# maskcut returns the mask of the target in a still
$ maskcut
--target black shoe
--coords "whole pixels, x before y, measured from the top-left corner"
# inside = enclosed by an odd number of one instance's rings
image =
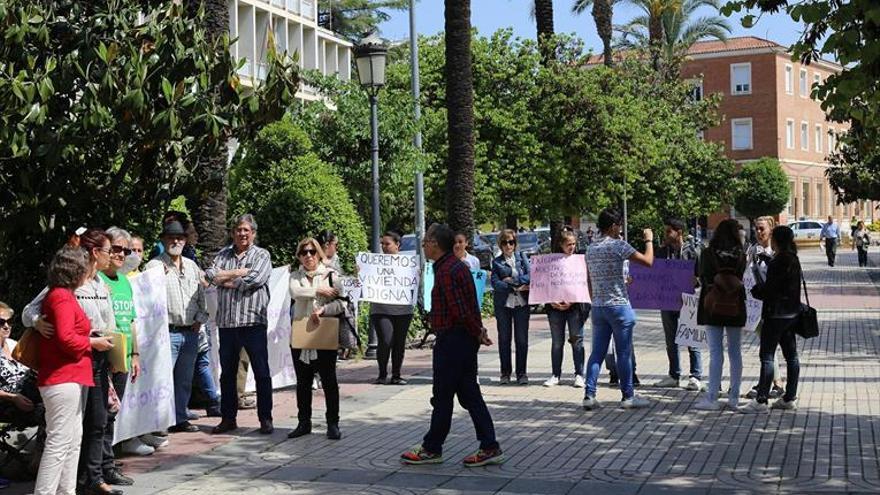
[[[210,406],[206,408],[206,416],[209,417],[222,417],[222,414],[219,406],[214,405],[216,406]]]
[[[392,377],[392,378],[389,383],[392,385],[407,385],[408,382],[404,379],[398,376],[399,377]]]
[[[633,387],[640,387],[641,385],[641,383],[637,375],[634,372],[633,377]]]
[[[219,424],[212,429],[212,434],[220,434],[232,431],[238,428],[237,424],[235,420],[231,420],[223,419]]]
[[[85,495],[124,495],[122,490],[112,488],[111,486],[105,483],[99,483],[86,488],[81,492]]]
[[[364,355],[364,359],[367,360],[376,360],[377,358],[377,352],[375,348],[368,348]]]
[[[388,384],[387,378],[386,377],[382,377],[380,376],[373,381],[373,384],[380,385],[384,385]]]
[[[327,431],[326,435],[328,439],[334,440],[338,440],[342,438],[341,430],[339,430],[338,423],[328,423],[327,427]]]
[[[130,486],[134,484],[134,480],[132,478],[128,477],[121,473],[120,469],[113,468],[103,473],[103,478],[106,483],[111,485],[126,486]]]
[[[307,435],[311,433],[311,423],[300,422],[295,429],[288,434],[288,438],[292,439],[300,437]]]
[[[272,420],[261,420],[260,423],[261,425],[258,433],[266,435],[274,433],[274,428]]]
[[[609,381],[609,385],[614,386],[618,385],[619,383],[619,379],[617,375],[615,374],[613,375],[611,375]]]
[[[183,421],[185,422],[169,427],[168,431],[172,433],[188,432],[192,433],[195,432],[199,432],[200,430],[197,426],[192,424],[188,421]]]

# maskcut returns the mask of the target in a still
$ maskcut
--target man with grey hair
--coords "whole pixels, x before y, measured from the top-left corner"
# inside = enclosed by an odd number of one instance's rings
[[[268,284],[272,269],[270,253],[254,244],[258,225],[252,215],[244,214],[236,218],[231,232],[233,244],[220,250],[215,258],[212,266],[206,270],[206,279],[218,289],[218,306],[216,318],[219,331],[219,354],[221,369],[221,422],[213,429],[213,433],[223,433],[237,429],[238,396],[236,386],[236,380],[241,350],[245,350],[249,358],[256,384],[258,417],[260,421],[260,434],[271,434],[274,430],[272,419],[272,382],[268,362],[267,331],[267,309],[269,301],[269,289]]]

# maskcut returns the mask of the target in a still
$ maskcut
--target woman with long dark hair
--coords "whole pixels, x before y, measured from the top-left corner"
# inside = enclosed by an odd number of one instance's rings
[[[709,386],[704,398],[695,405],[696,409],[709,410],[717,410],[723,406],[717,400],[722,378],[724,361],[723,344],[724,335],[727,335],[730,373],[729,406],[735,409],[738,405],[742,373],[741,340],[742,327],[746,324],[746,299],[743,277],[747,265],[745,252],[740,236],[738,222],[732,218],[721,222],[716,229],[707,249],[703,253],[700,263],[700,278],[701,286],[698,308],[698,324],[707,326],[706,331],[710,352]]]
[[[377,360],[379,373],[374,383],[379,384],[404,385],[408,382],[401,377],[401,369],[405,353],[406,341],[409,329],[413,316],[413,306],[405,304],[389,304],[371,303],[370,314],[370,324],[374,329],[378,338]],[[400,252],[401,237],[399,233],[392,231],[386,231],[381,238],[381,247],[384,254],[396,255]],[[386,377],[389,358],[391,358],[392,368],[392,374],[390,380]]]
[[[759,413],[768,411],[768,400],[772,383],[776,349],[780,346],[786,361],[787,380],[784,395],[772,404],[772,408],[793,410],[797,408],[797,390],[800,371],[795,330],[800,312],[800,297],[802,273],[792,230],[786,226],[778,226],[772,230],[771,241],[775,256],[768,264],[766,281],[755,285],[751,292],[754,297],[763,301],[762,315],[764,323],[760,335],[760,347],[761,371],[756,398],[739,409],[742,413]]]

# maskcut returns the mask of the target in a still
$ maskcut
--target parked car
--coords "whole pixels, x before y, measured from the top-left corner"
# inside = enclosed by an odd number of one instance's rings
[[[517,239],[518,249],[528,256],[536,255],[540,252],[541,243],[538,234],[531,232],[522,232],[517,234]]]
[[[500,251],[496,244],[491,243],[485,236],[475,234],[472,243],[472,254],[478,258],[480,262],[480,267],[485,270],[491,270],[491,263],[493,259]]]
[[[407,234],[401,237],[400,251],[399,249],[400,254],[418,254],[418,240],[415,234]]]
[[[823,224],[817,221],[809,220],[801,220],[789,224],[789,227],[793,230],[796,243],[797,242],[819,242]],[[841,234],[843,233],[843,229],[841,229]]]

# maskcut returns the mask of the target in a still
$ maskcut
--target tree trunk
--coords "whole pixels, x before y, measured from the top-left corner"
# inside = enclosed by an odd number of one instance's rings
[[[199,158],[199,163],[195,173],[196,193],[193,198],[193,202],[189,206],[192,218],[199,235],[198,248],[201,254],[200,260],[203,265],[210,265],[218,251],[229,243],[227,224],[227,177],[228,169],[227,146],[218,146],[216,152]],[[201,4],[205,12],[205,25],[209,36],[214,40],[228,34],[229,24],[228,5],[225,0],[190,0],[190,8],[197,8]],[[217,88],[218,98],[222,88]]]
[[[544,63],[555,58],[555,45],[552,40],[555,33],[553,14],[553,4],[552,0],[534,0],[535,14],[537,29],[537,38],[540,51],[542,55],[542,59]]]
[[[516,231],[518,227],[518,219],[516,215],[511,214],[507,214],[505,218],[505,224],[507,229],[511,229]]]
[[[474,135],[473,83],[471,46],[470,0],[445,0],[445,47],[446,63],[445,68],[447,119],[447,129],[449,142],[447,164],[447,216],[450,227],[456,231],[469,234],[474,231]]]
[[[655,15],[651,13],[649,23],[649,46],[651,53],[652,66],[655,71],[659,71],[660,67],[660,56],[663,48],[663,34],[662,15],[659,13]]]
[[[597,28],[597,32],[603,43],[603,55],[604,65],[608,67],[613,67],[612,39],[613,33],[612,23],[613,11],[611,0],[594,0],[593,4],[592,15]]]

